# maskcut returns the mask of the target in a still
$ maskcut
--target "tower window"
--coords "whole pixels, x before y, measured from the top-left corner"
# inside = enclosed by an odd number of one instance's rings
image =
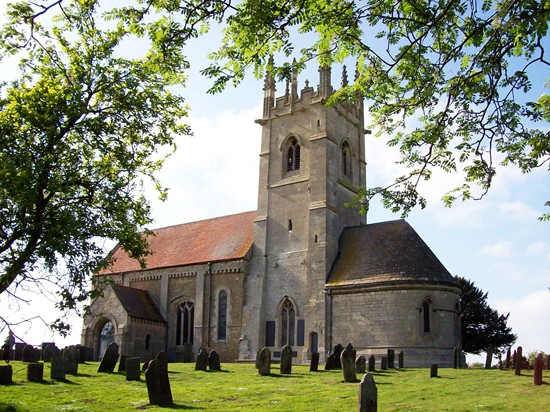
[[[296,138],[291,138],[288,143],[287,150],[287,172],[296,171],[300,169],[300,146]]]
[[[342,171],[343,175],[347,177],[351,177],[351,152],[349,144],[346,142],[344,142],[341,149]]]

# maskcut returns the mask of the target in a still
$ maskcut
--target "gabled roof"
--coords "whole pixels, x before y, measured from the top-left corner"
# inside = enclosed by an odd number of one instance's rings
[[[146,258],[147,265],[146,269],[153,269],[245,258],[253,242],[253,222],[256,212],[247,212],[237,214],[161,228],[153,231],[155,235],[148,237],[149,247],[154,253]],[[139,262],[128,255],[121,247],[117,245],[110,256],[114,259],[114,265],[98,273],[102,274],[118,273],[141,270]]]
[[[345,229],[340,239],[339,248],[339,256],[335,261],[327,282],[327,287],[342,287],[356,285],[372,286],[380,284],[395,283],[431,283],[446,284],[456,286],[455,280],[435,255],[409,224],[403,220],[392,221],[349,228]]]
[[[164,319],[160,314],[158,310],[147,291],[115,284],[112,287],[115,294],[128,315],[134,318],[166,323]]]

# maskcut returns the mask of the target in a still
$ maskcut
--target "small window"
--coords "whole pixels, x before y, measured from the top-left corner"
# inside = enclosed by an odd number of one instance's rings
[[[150,348],[150,343],[151,335],[149,334],[147,334],[145,340],[145,350],[149,350]]]
[[[218,301],[218,340],[225,340],[227,337],[227,293],[223,290],[219,292]]]
[[[422,329],[425,334],[429,334],[430,333],[432,328],[431,321],[431,303],[429,300],[425,300],[422,305],[422,319],[423,329]]]
[[[287,165],[286,169],[288,173],[289,172],[296,171],[300,169],[300,146],[296,138],[291,138],[288,143],[287,150]]]
[[[344,142],[341,149],[341,150],[342,172],[344,176],[349,177],[351,177],[351,151],[348,142]]]
[[[291,219],[289,219],[288,222],[288,230],[289,232],[293,230],[293,224]]]

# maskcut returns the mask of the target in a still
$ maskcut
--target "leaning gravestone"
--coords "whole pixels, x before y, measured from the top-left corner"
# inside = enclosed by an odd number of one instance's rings
[[[325,366],[325,370],[331,370],[336,369],[336,355],[333,353],[329,353],[329,354],[326,360]]]
[[[214,371],[219,371],[221,370],[220,357],[218,353],[214,350],[212,350],[208,356],[208,366],[209,370]]]
[[[399,355],[398,353],[398,365],[399,369],[403,369],[404,367],[404,355],[403,351],[400,351]]]
[[[366,360],[365,356],[361,355],[358,355],[355,361],[355,370],[357,374],[364,374],[366,371]]]
[[[51,362],[53,357],[60,357],[61,352],[59,348],[58,348],[53,344],[50,343],[45,346],[42,352],[42,358],[44,362]]]
[[[523,347],[519,346],[516,351],[515,362],[514,369],[515,367],[515,375],[519,376],[521,374],[522,358],[522,348]]]
[[[138,357],[126,357],[125,362],[125,371],[126,379],[127,381],[140,380],[141,369],[140,368],[140,358]]]
[[[318,372],[319,358],[319,353],[317,352],[313,352],[311,358],[310,368],[310,372]]]
[[[337,344],[334,348],[335,362],[335,369],[341,369],[341,354],[344,348],[343,347],[341,344]]]
[[[0,385],[8,385],[13,383],[12,377],[13,375],[13,370],[11,365],[0,365]]]
[[[543,379],[543,362],[542,353],[539,352],[536,356],[534,362],[534,384],[537,385],[542,385]]]
[[[381,370],[387,370],[388,368],[388,358],[384,356],[384,357],[381,358]]]
[[[74,375],[78,374],[79,356],[79,350],[74,344],[63,349],[62,356],[65,362],[65,369],[66,373]]]
[[[40,362],[32,362],[27,365],[27,380],[31,382],[43,382],[44,363]]]
[[[119,357],[118,344],[114,342],[109,344],[104,353],[97,371],[99,374],[100,372],[107,373],[113,373],[117,362]]]
[[[258,371],[261,376],[268,376],[270,375],[271,363],[271,354],[270,350],[266,347],[265,347],[259,352],[258,361]]]
[[[377,412],[377,388],[372,374],[368,373],[363,376],[359,385],[359,393],[358,408],[359,412]]]
[[[150,360],[145,362],[144,362],[141,369],[144,373],[148,368],[148,366],[150,362]]]
[[[433,378],[438,376],[438,364],[432,364],[430,367],[430,378]]]
[[[354,353],[346,347],[341,353],[341,362],[342,368],[343,378],[345,382],[356,382],[355,361]]]
[[[281,353],[280,368],[280,373],[283,374],[291,374],[292,366],[292,349],[289,345],[285,345],[282,349]]]
[[[60,356],[54,356],[51,358],[50,377],[53,380],[60,381],[64,381],[66,378],[66,371],[65,360]]]
[[[395,351],[392,349],[387,349],[388,367],[390,369],[394,369],[395,367]]]
[[[206,371],[207,371],[208,359],[208,355],[207,351],[203,348],[201,348],[197,357],[195,366],[195,370]]]
[[[374,355],[371,355],[368,360],[368,372],[370,372],[375,371],[375,359]]]
[[[173,404],[173,402],[168,373],[162,362],[155,359],[149,362],[148,368],[145,373],[147,387],[150,405],[169,406]]]
[[[126,359],[128,359],[128,356],[121,354],[118,362],[119,362],[118,372],[125,372],[126,364]]]
[[[162,350],[158,352],[155,358],[157,360],[162,362],[167,369],[168,367],[168,355],[166,351],[164,350]]]

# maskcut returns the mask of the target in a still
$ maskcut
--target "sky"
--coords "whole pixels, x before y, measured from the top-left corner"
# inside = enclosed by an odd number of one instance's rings
[[[522,345],[524,353],[540,350],[550,353],[550,290],[550,222],[539,222],[538,217],[547,211],[543,204],[550,199],[550,175],[546,167],[524,175],[514,167],[498,168],[491,191],[480,201],[459,202],[447,209],[440,200],[444,193],[458,184],[460,177],[455,174],[437,174],[420,188],[428,202],[427,209],[412,211],[406,219],[438,257],[451,274],[466,277],[488,294],[489,305],[501,313],[510,313],[508,324],[519,337],[515,346]],[[189,121],[195,136],[177,138],[178,151],[167,160],[159,178],[170,189],[168,200],[162,203],[150,192],[155,228],[256,209],[261,129],[254,121],[262,116],[263,81],[249,77],[243,84],[217,95],[206,94],[210,82],[197,74],[205,63],[205,50],[212,50],[211,43],[217,39],[215,35],[197,42],[190,47],[189,54],[193,66],[186,89],[182,91],[191,109]],[[371,187],[389,183],[404,170],[395,163],[398,158],[397,148],[386,147],[384,138],[378,138],[371,134],[366,136],[367,185]],[[54,340],[60,345],[80,343],[81,319],[71,318],[74,331],[66,340],[50,333],[41,322],[22,325],[17,329],[20,336],[30,343]],[[51,304],[35,294],[29,306],[9,315],[16,317],[38,312],[46,319],[56,317]],[[402,218],[374,203],[366,219],[372,223]],[[307,78],[313,87],[317,82],[316,67],[310,67],[305,75],[299,75],[299,90]],[[533,79],[534,89],[541,90],[550,73],[541,73],[540,78]],[[334,67],[332,77],[333,85],[338,85],[341,68]],[[0,295],[0,309],[3,314],[14,309],[6,307],[6,299]],[[0,72],[5,74],[14,68],[3,62]],[[278,95],[284,94],[284,85],[278,84]],[[481,357],[468,357],[468,361],[479,361]]]

